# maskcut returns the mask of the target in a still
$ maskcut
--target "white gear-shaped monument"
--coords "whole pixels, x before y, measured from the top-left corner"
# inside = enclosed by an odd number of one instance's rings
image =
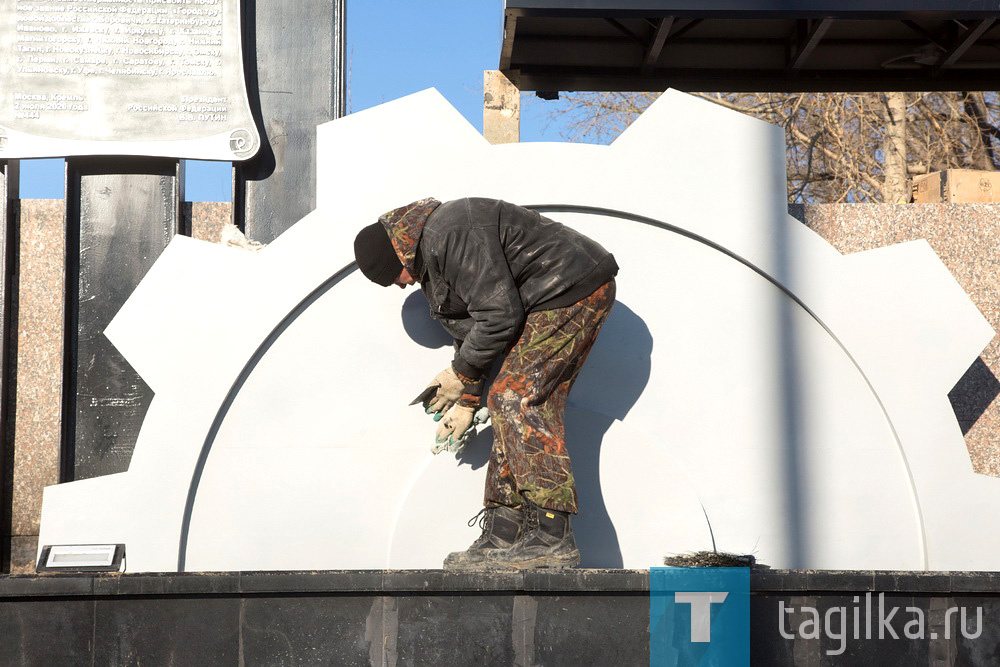
[[[417,295],[373,286],[353,267],[353,235],[383,212],[419,198],[495,197],[531,206],[586,233],[614,253],[619,264],[618,302],[569,400],[568,433],[582,510],[574,522],[585,566],[642,568],[661,564],[664,555],[707,549],[753,554],[772,567],[855,569],[992,569],[1000,526],[1000,480],[975,474],[947,395],[994,333],[925,241],[844,256],[786,213],[784,141],[781,129],[670,90],[610,146],[548,143],[489,145],[436,91],[428,90],[319,127],[318,208],[258,253],[175,238],[105,332],[155,392],[127,472],[46,488],[40,544],[126,543],[128,571],[437,568],[448,551],[466,548],[479,532],[465,523],[480,507],[490,429],[472,441],[462,457],[430,454],[435,424],[409,402],[450,359],[451,351]]]

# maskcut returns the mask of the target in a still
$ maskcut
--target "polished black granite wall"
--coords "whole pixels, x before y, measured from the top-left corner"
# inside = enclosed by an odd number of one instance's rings
[[[649,665],[648,571],[577,570],[565,572],[459,574],[436,571],[388,571],[65,576],[61,575],[0,577],[0,665],[605,665]],[[945,665],[995,665],[1000,654],[1000,573],[799,572],[762,570],[752,573],[751,619],[753,664],[765,665],[922,664]],[[972,640],[953,630],[950,638],[905,639],[903,629],[910,616],[897,615],[890,624],[901,639],[847,641],[842,654],[837,641],[782,637],[778,622],[782,606],[813,606],[823,616],[830,607],[856,608],[866,592],[885,593],[884,605],[920,608],[928,619],[927,632],[938,628],[947,606],[982,607],[981,634]],[[787,616],[786,635],[798,617]]]

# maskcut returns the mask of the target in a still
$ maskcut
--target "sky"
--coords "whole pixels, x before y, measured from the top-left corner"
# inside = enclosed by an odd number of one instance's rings
[[[475,128],[482,131],[482,86],[484,70],[497,69],[502,35],[503,0],[432,0],[426,3],[407,0],[347,0],[346,51],[348,66],[346,74],[348,113],[360,111],[434,86]],[[231,201],[230,162],[186,161],[185,199],[191,201]],[[23,160],[21,164],[21,198],[62,198],[64,194],[63,160]],[[521,141],[560,141],[558,127],[550,124],[546,116],[553,103],[539,100],[530,94],[522,94]]]

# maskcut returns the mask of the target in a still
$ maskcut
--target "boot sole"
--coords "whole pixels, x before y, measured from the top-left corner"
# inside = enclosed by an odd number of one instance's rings
[[[443,563],[442,569],[447,570],[470,571],[478,571],[494,569],[497,567],[488,563],[488,554],[492,552],[497,552],[510,547],[501,547],[503,548],[488,549],[479,560],[471,561],[463,561],[449,562],[449,558],[454,554],[450,554]],[[459,554],[464,554],[467,552],[455,552]]]

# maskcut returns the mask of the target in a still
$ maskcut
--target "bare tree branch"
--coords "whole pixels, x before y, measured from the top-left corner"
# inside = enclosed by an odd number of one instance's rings
[[[789,200],[799,202],[859,202],[898,201],[906,196],[905,177],[953,168],[1000,169],[1000,96],[997,92],[979,93],[933,92],[893,94],[891,114],[887,109],[887,97],[876,94],[768,93],[696,94],[703,99],[780,126],[785,129]],[[572,141],[611,142],[658,97],[658,93],[597,92],[564,94],[558,106],[549,116],[563,127],[563,136]]]

